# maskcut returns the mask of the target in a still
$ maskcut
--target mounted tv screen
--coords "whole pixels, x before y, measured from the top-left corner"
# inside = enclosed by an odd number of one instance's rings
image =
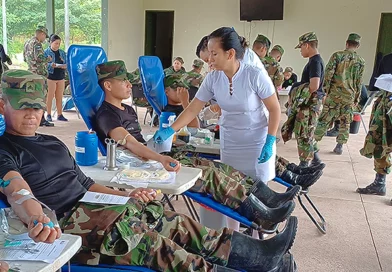
[[[240,0],[240,21],[266,20],[283,20],[284,0]]]

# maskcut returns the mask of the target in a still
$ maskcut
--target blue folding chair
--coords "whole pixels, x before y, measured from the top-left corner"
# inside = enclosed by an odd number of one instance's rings
[[[147,100],[152,107],[154,111],[151,121],[151,126],[152,128],[154,118],[157,114],[159,117],[163,109],[167,104],[167,99],[164,86],[164,73],[163,69],[162,64],[159,58],[155,56],[140,56],[138,62],[140,72],[140,76],[142,84],[144,94]]]
[[[98,84],[98,80],[95,69],[96,65],[106,62],[107,58],[106,54],[102,48],[95,46],[71,45],[68,50],[67,58],[69,75],[73,100],[88,129],[93,129],[95,115],[104,100],[104,92]],[[106,154],[106,147],[98,140],[98,146],[101,153],[105,156]]]
[[[326,235],[326,222],[324,218],[316,206],[312,201],[309,195],[308,196],[309,189],[305,190],[302,190],[298,196],[298,200],[301,206],[311,220],[319,230],[321,232]],[[302,200],[302,196],[306,197],[305,198],[309,203],[319,218],[319,221],[317,221],[309,210],[305,205]],[[292,188],[294,186],[277,177],[276,176],[273,180],[278,183],[288,188]]]

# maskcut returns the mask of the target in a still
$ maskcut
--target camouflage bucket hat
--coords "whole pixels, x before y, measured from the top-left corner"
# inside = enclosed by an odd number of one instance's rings
[[[167,75],[164,79],[164,84],[165,88],[169,87],[173,89],[175,89],[178,87],[184,87],[188,89],[189,89],[189,86],[186,81],[186,74],[169,74],[171,75]]]
[[[11,106],[16,110],[29,108],[40,109],[46,109],[46,91],[45,80],[42,76],[38,75],[26,70],[9,70],[4,72],[1,78],[1,84],[0,93],[7,98]]]
[[[260,34],[256,37],[255,42],[259,42],[265,44],[269,49],[271,45],[271,41],[265,36],[261,34]]]
[[[48,31],[48,30],[45,26],[41,25],[38,25],[36,29],[36,31],[40,31],[45,33],[46,34],[46,38],[49,38]]]
[[[132,76],[129,72],[128,74],[124,61],[118,60],[114,61],[111,61],[96,65],[96,72],[98,77],[98,81],[111,78],[122,80],[128,80],[133,77]]]
[[[355,33],[350,33],[352,34],[349,34],[347,41],[351,41],[359,43],[361,39],[361,36],[359,34]]]
[[[286,67],[284,71],[285,73],[288,72],[292,73],[293,72],[293,68],[291,67]]]
[[[294,48],[296,49],[300,48],[302,44],[307,43],[305,42],[318,41],[318,39],[315,33],[316,32],[309,32],[305,34],[303,34],[303,35],[299,37],[299,44]]]
[[[193,66],[199,68],[204,66],[204,61],[203,61],[200,59],[195,59],[193,62]]]
[[[272,50],[276,50],[277,51],[283,56],[284,52],[285,52],[282,46],[278,45],[275,45],[272,49]]]

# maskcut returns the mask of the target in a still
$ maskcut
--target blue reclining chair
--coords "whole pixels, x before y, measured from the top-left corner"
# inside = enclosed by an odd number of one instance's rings
[[[95,69],[96,65],[106,62],[107,58],[106,54],[102,48],[95,46],[71,45],[68,50],[67,58],[69,75],[73,100],[88,129],[92,129],[95,115],[104,100],[104,92],[98,84],[98,80]],[[106,154],[106,147],[98,140],[98,146],[101,153],[105,156]]]

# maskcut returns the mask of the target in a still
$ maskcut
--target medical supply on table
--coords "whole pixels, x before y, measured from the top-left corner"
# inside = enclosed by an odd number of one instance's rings
[[[116,152],[117,144],[115,140],[106,138],[105,141],[105,142],[107,146],[107,151],[106,164],[104,168],[104,170],[111,171],[116,171],[119,169],[116,165]]]
[[[91,131],[81,131],[76,133],[75,140],[75,159],[78,165],[85,166],[89,166],[94,165],[98,163],[98,139],[97,135],[94,131],[90,130]]]
[[[185,143],[189,143],[191,135],[187,128],[187,126],[184,126],[177,134],[177,138],[180,140],[184,141]]]

